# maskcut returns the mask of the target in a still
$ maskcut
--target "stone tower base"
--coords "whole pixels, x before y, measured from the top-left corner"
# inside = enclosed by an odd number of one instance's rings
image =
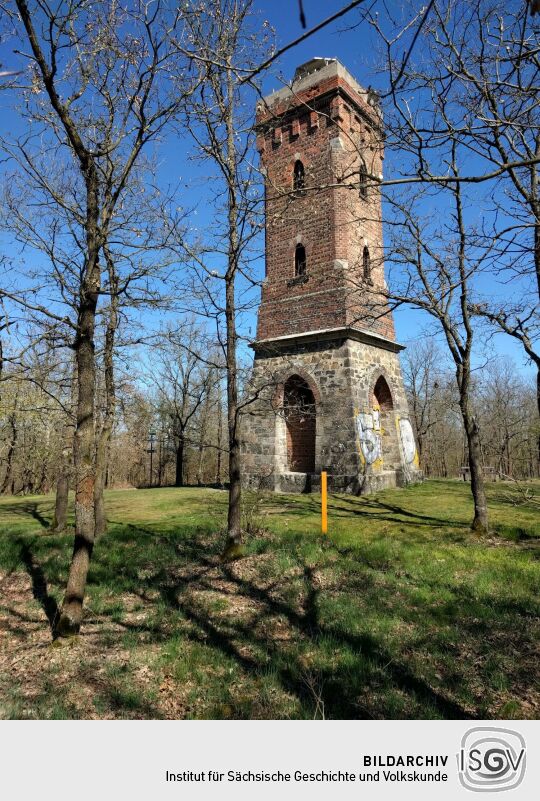
[[[402,346],[373,333],[351,328],[345,328],[284,337],[254,344],[255,354],[252,382],[256,400],[247,407],[242,422],[243,479],[246,487],[283,492],[308,492],[319,490],[321,470],[328,471],[330,490],[363,494],[390,487],[403,486],[421,479],[398,356]]]
[[[386,470],[376,474],[362,476],[330,475],[328,481],[329,491],[349,493],[357,495],[371,494],[381,490],[404,486],[421,481],[421,474],[417,472],[412,476],[405,476],[400,470]],[[320,492],[321,481],[320,474],[314,473],[285,472],[280,475],[269,478],[260,474],[249,473],[243,475],[243,484],[246,489],[261,490],[290,494]]]

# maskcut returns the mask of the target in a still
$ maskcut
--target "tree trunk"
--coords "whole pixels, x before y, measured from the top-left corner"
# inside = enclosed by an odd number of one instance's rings
[[[102,430],[98,439],[96,454],[96,477],[94,491],[95,523],[95,539],[101,536],[107,531],[107,521],[104,502],[104,492],[106,465],[108,458],[110,431],[108,435]]]
[[[466,263],[466,240],[461,193],[461,187],[458,182],[455,187],[456,215],[460,237],[459,258],[459,267],[461,283],[460,301],[461,313],[466,335],[465,343],[457,347],[455,333],[453,354],[457,369],[456,376],[460,399],[460,405],[467,443],[471,478],[471,489],[474,506],[474,516],[471,529],[479,534],[488,532],[488,513],[482,469],[482,454],[479,427],[470,406],[471,354],[473,345],[474,331],[471,324],[468,302],[468,289]],[[452,144],[454,164],[454,172],[458,172],[455,166],[456,144],[454,139]]]
[[[179,436],[176,449],[175,472],[175,487],[184,487],[184,464],[185,442],[183,430]]]
[[[197,482],[197,486],[201,487],[203,482],[202,481],[203,460],[204,452],[204,441],[202,436],[205,431],[201,431],[201,438],[199,446],[198,465],[196,478]]]
[[[64,532],[66,528],[70,481],[72,474],[74,438],[74,417],[76,409],[77,387],[77,373],[75,363],[72,372],[70,400],[70,408],[65,420],[62,435],[63,444],[61,465],[56,487],[55,507],[52,530],[58,533]]]
[[[488,529],[488,513],[481,459],[481,445],[478,425],[468,406],[466,398],[461,405],[465,431],[467,439],[469,456],[469,465],[471,477],[471,488],[474,505],[474,517],[471,528],[478,533],[486,533]]]
[[[540,363],[537,366],[537,373],[536,390],[538,415],[537,422],[538,427],[537,442],[537,475],[540,475]]]
[[[210,404],[210,389],[208,388],[202,410],[200,427],[199,450],[198,454],[197,479],[197,485],[201,487],[202,483],[203,462],[205,451],[205,442],[207,430]],[[208,385],[210,388],[211,382],[209,379]]]
[[[13,478],[13,456],[17,442],[18,434],[16,416],[16,412],[12,412],[14,413],[9,417],[9,421],[11,429],[11,434],[8,451],[6,458],[6,471],[0,493],[5,494]],[[15,405],[17,405],[17,396],[15,399]]]
[[[107,523],[104,500],[104,490],[110,454],[110,442],[115,412],[114,353],[115,336],[118,323],[118,284],[113,260],[108,248],[104,248],[107,262],[110,287],[110,309],[107,327],[105,335],[104,360],[105,390],[105,412],[102,427],[97,441],[96,454],[96,476],[94,492],[95,522],[95,539],[101,536],[107,531]]]
[[[534,260],[536,279],[537,298],[540,303],[540,205],[538,201],[538,183],[537,168],[534,164],[532,167],[532,187],[535,198],[531,206],[534,217]],[[537,399],[538,417],[537,422],[538,426],[537,443],[538,475],[540,475],[540,359],[533,354],[531,346],[530,350],[525,349],[529,356],[533,356],[537,369]],[[540,135],[538,135],[536,142],[536,155],[540,156]]]
[[[225,554],[229,557],[238,555],[238,551],[241,541],[241,475],[239,442],[236,430],[234,430],[229,437],[229,493],[228,516],[227,540],[225,548]]]
[[[425,470],[424,457],[424,442],[423,435],[419,434],[419,430],[417,427],[416,432],[416,437],[418,452],[418,459],[421,469]]]
[[[238,398],[236,353],[236,337],[234,291],[234,282],[228,282],[226,289],[227,360],[227,389],[228,407],[227,412],[229,455],[229,492],[227,538],[224,557],[230,558],[239,554],[241,535],[241,478],[240,449],[237,414]]]
[[[110,451],[110,440],[112,428],[112,420],[108,420],[108,415],[106,414],[97,442],[96,453],[96,471],[94,493],[95,521],[95,539],[101,536],[107,531],[107,523],[104,500],[104,490]]]
[[[62,456],[63,463],[57,480],[55,498],[55,507],[53,520],[51,530],[57,533],[61,533],[65,531],[67,522],[67,513],[69,494],[69,468],[68,457]]]
[[[67,586],[57,630],[57,636],[68,636],[79,632],[82,619],[82,612],[88,571],[94,545],[95,533],[95,523],[94,500],[95,478],[94,394],[95,388],[95,375],[94,332],[96,302],[88,300],[81,311],[80,337],[76,349],[78,381],[77,426],[74,441],[74,461],[76,481],[75,498],[75,539]]]
[[[158,487],[162,487],[163,469],[163,439],[161,433],[158,438]]]
[[[225,300],[226,334],[227,409],[229,456],[229,492],[227,538],[223,558],[233,558],[241,554],[241,479],[240,446],[238,433],[238,400],[237,345],[235,291],[235,281],[239,255],[238,248],[238,206],[234,182],[236,174],[236,151],[234,121],[234,92],[232,71],[227,71],[227,107],[226,118],[227,140],[227,164],[229,176],[228,199],[228,267],[226,277],[226,296]]]
[[[75,495],[75,534],[73,551],[66,590],[55,636],[67,636],[78,634],[82,620],[83,607],[88,571],[95,541],[95,516],[94,497],[96,476],[95,463],[95,346],[94,342],[96,309],[100,286],[100,273],[97,238],[98,201],[97,176],[90,166],[86,176],[87,186],[87,263],[80,297],[76,340],[74,345],[76,357],[78,391],[77,400],[77,417],[74,441]]]
[[[504,446],[505,450],[506,470],[506,474],[510,477],[512,477],[513,468],[512,461],[512,457],[510,441],[510,434],[507,426],[505,424],[504,435]]]
[[[223,485],[222,476],[222,436],[223,418],[221,397],[218,398],[218,431],[217,435],[218,443],[217,453],[216,470],[216,483],[219,487]]]

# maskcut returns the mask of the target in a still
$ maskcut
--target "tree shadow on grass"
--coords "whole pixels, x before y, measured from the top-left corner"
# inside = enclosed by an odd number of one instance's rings
[[[376,522],[388,522],[401,525],[414,523],[415,525],[436,528],[446,527],[469,528],[469,523],[462,520],[448,519],[422,514],[372,496],[363,496],[359,497],[340,494],[329,497],[329,516],[348,517],[352,514],[358,517],[364,517]],[[280,507],[290,515],[297,516],[318,515],[320,511],[320,500],[313,496],[301,501],[292,501],[288,497],[281,498],[277,497],[271,501],[271,506]]]
[[[269,670],[276,676],[283,690],[296,698],[306,717],[312,717],[318,705],[322,704],[326,717],[337,719],[392,716],[380,705],[376,711],[369,697],[372,692],[396,691],[408,699],[409,709],[421,709],[428,716],[456,719],[470,719],[476,717],[470,711],[419,676],[403,659],[399,660],[386,649],[381,640],[374,636],[345,631],[332,623],[321,621],[319,611],[321,590],[317,583],[315,570],[297,557],[304,589],[300,605],[285,598],[293,578],[283,575],[269,583],[241,574],[237,568],[238,563],[219,567],[215,557],[205,555],[203,544],[192,541],[188,546],[190,569],[177,576],[172,572],[144,579],[139,589],[140,598],[144,598],[150,590],[159,592],[160,598],[172,612],[179,612],[191,625],[186,637],[219,651],[227,658],[232,659],[249,675],[256,677]],[[317,664],[316,675],[319,697],[315,699],[309,680],[309,668],[304,664],[302,651],[316,653],[329,640],[339,654],[339,661],[329,660],[327,665]],[[207,593],[217,593],[230,599],[232,610],[237,603],[240,608],[249,607],[255,617],[214,617],[201,600]],[[293,646],[301,642],[303,648],[285,647],[264,624],[277,618],[286,621]],[[340,659],[346,653],[348,659]]]
[[[99,713],[100,709],[109,714],[111,711],[118,714],[121,718],[134,719],[160,719],[164,716],[150,698],[146,697],[143,689],[130,684],[130,675],[114,677],[107,677],[85,667],[81,672],[81,680],[88,686],[92,688],[94,696],[93,701],[95,709]]]
[[[227,570],[228,577],[235,580],[241,592],[249,597],[256,593],[270,612],[285,616],[300,635],[305,637],[316,646],[319,640],[329,636],[339,649],[348,649],[360,663],[367,663],[367,670],[363,671],[364,675],[356,675],[352,669],[324,670],[321,678],[322,698],[330,716],[336,718],[358,718],[359,700],[369,689],[369,685],[375,674],[385,675],[395,687],[433,709],[443,717],[461,719],[471,717],[458,703],[446,697],[413,673],[404,662],[398,663],[377,638],[368,634],[355,634],[321,622],[319,616],[319,603],[320,589],[315,586],[315,571],[310,567],[303,565],[303,575],[306,588],[306,595],[303,612],[299,613],[290,606],[252,583],[231,575],[231,569]]]
[[[375,497],[363,498],[360,505],[355,497],[339,496],[339,502],[346,505],[336,507],[346,510],[348,515],[352,513],[356,515],[360,515],[396,523],[413,522],[417,525],[436,527],[450,527],[468,528],[469,524],[463,520],[447,519],[422,514],[404,508],[395,504],[391,504]],[[383,513],[374,515],[374,511]],[[333,502],[334,508],[337,503]],[[385,515],[389,512],[391,516]],[[400,520],[404,517],[406,521]]]
[[[42,528],[49,529],[51,524],[50,521],[40,510],[40,503],[33,501],[27,501],[22,503],[19,501],[11,503],[3,503],[0,509],[0,513],[6,513],[24,517],[29,516],[33,518],[39,523]]]
[[[298,632],[310,639],[313,646],[317,647],[318,640],[330,635],[337,647],[345,647],[363,662],[363,669],[356,670],[350,667],[318,668],[317,673],[320,696],[326,716],[333,719],[358,719],[362,717],[362,698],[370,691],[375,672],[382,671],[391,679],[391,683],[408,695],[414,695],[418,702],[426,704],[444,718],[467,719],[472,717],[466,710],[431,687],[422,679],[416,676],[403,664],[396,664],[375,638],[369,636],[344,635],[334,629],[314,625],[315,612],[307,613]],[[258,673],[268,666],[265,660],[246,656],[245,648],[253,646],[267,651],[272,668],[277,666],[277,675],[283,689],[295,695],[302,705],[312,712],[315,702],[306,680],[308,673],[299,663],[296,657],[289,655],[284,662],[270,641],[257,638],[251,625],[238,622],[227,631],[220,629],[206,616],[184,602],[173,602],[171,597],[171,606],[178,609],[204,633],[204,641],[240,663],[246,671]],[[275,611],[276,605],[270,603],[267,609]],[[283,605],[278,603],[277,608],[283,613]],[[379,711],[384,717],[384,709]]]
[[[465,705],[460,699],[466,691],[469,664],[457,659],[451,674],[437,684],[429,680],[430,671],[417,668],[421,653],[433,653],[432,668],[444,657],[444,643],[429,639],[448,624],[458,637],[460,622],[473,600],[465,590],[453,586],[454,601],[441,609],[420,608],[405,596],[390,612],[407,626],[414,625],[418,633],[392,652],[382,635],[356,630],[356,624],[361,622],[362,608],[384,617],[391,602],[391,587],[379,583],[380,597],[376,594],[372,576],[364,588],[358,571],[348,575],[342,566],[330,576],[332,583],[321,582],[321,573],[331,566],[327,558],[341,553],[335,546],[326,544],[318,565],[305,561],[297,548],[288,549],[292,569],[279,570],[274,563],[254,558],[220,566],[218,559],[220,542],[207,531],[137,529],[130,525],[131,539],[113,541],[117,549],[109,554],[105,537],[90,568],[103,586],[137,594],[148,613],[156,603],[169,612],[162,620],[125,621],[118,624],[142,643],[166,643],[175,619],[186,621],[177,636],[207,647],[238,665],[252,684],[270,671],[284,692],[295,699],[301,716],[314,717],[323,709],[325,717],[339,719],[410,717],[439,717],[449,719],[476,719],[482,710],[481,701]],[[43,571],[35,562],[30,547],[21,542],[21,558],[32,580],[34,597],[41,602],[50,624],[57,610],[49,595]],[[137,711],[137,698],[114,689],[108,699],[136,715],[155,717],[160,711],[144,701]],[[329,614],[327,605],[338,591],[356,603],[350,623]],[[505,636],[495,608],[488,620],[500,641]],[[210,605],[216,594],[226,601],[224,615]],[[478,615],[500,599],[490,598],[479,604]],[[280,637],[276,627],[281,619],[287,638]],[[125,548],[125,559],[119,561],[117,547]],[[239,716],[249,717],[249,709],[240,707]],[[468,641],[474,642],[475,630],[467,633]],[[508,615],[525,611],[508,607]],[[264,564],[271,566],[270,574],[264,572]],[[140,570],[150,564],[151,572]]]
[[[37,631],[42,629],[43,623],[41,616],[36,617],[22,613],[11,605],[7,604],[0,604],[0,615],[9,617],[7,620],[2,621],[1,631],[9,632],[19,640],[24,641],[29,631]]]
[[[54,630],[55,624],[58,617],[59,611],[58,605],[55,598],[49,594],[47,581],[44,573],[40,565],[35,562],[30,545],[22,539],[19,539],[20,549],[19,553],[22,564],[23,563],[32,583],[32,592],[33,596],[40,604],[47,618],[52,633]]]

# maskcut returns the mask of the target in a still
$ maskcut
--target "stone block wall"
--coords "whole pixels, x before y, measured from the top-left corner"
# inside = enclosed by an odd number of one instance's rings
[[[277,350],[256,353],[253,374],[253,386],[259,388],[259,399],[248,407],[242,421],[243,468],[245,485],[280,491],[306,491],[318,486],[320,471],[325,470],[329,473],[331,488],[354,492],[368,492],[383,486],[391,486],[413,480],[418,476],[415,459],[406,461],[400,437],[400,420],[409,420],[398,353],[345,337],[330,341],[310,341]],[[315,470],[312,476],[292,472],[287,461],[287,426],[282,404],[284,382],[293,375],[298,375],[308,384],[315,398]],[[392,397],[392,410],[380,414],[381,426],[377,432],[367,432],[367,443],[359,421],[368,419],[378,405],[373,393],[377,380],[382,376],[387,383]],[[380,438],[381,456],[370,463],[369,436]]]

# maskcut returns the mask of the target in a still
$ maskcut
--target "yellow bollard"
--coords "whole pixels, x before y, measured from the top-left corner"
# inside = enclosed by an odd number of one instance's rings
[[[321,530],[322,534],[327,534],[328,529],[327,512],[327,475],[326,471],[322,471],[321,474]]]

